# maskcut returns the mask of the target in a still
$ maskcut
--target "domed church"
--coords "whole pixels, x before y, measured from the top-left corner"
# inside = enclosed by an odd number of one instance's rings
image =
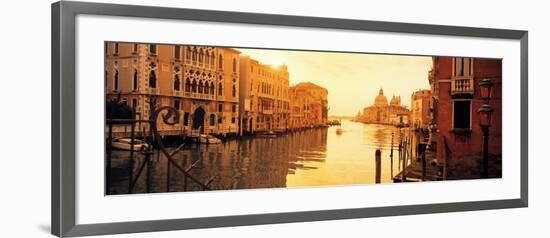
[[[363,109],[363,114],[359,116],[358,121],[366,123],[386,124],[399,125],[408,125],[408,119],[409,111],[406,107],[401,105],[401,100],[400,96],[392,96],[389,105],[387,98],[384,94],[383,89],[381,88],[378,95],[375,97],[374,104],[370,106]]]
[[[379,90],[379,94],[376,97],[374,102],[374,106],[383,107],[388,106],[388,101],[386,97],[383,93],[383,89],[382,88]]]

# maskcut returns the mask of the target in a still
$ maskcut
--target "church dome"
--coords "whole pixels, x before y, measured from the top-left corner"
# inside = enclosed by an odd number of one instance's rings
[[[395,96],[394,95],[390,101],[390,105],[400,106],[401,102],[400,96],[397,97]]]
[[[384,96],[383,91],[384,90],[380,89],[379,94],[380,95],[376,96],[374,104],[376,106],[386,106],[388,105],[388,101],[386,97]]]

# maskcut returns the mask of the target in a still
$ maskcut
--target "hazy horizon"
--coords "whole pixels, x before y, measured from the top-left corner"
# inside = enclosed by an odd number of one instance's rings
[[[237,48],[244,55],[248,55],[264,64],[269,64],[274,66],[287,65],[289,73],[289,86],[302,82],[311,82],[328,89],[329,116],[353,116],[365,107],[372,105],[381,87],[389,102],[393,95],[401,97],[401,104],[410,109],[411,94],[420,89],[429,89],[428,74],[432,64],[431,57],[421,56],[389,55],[357,53],[316,52],[308,51],[286,50],[249,49]]]

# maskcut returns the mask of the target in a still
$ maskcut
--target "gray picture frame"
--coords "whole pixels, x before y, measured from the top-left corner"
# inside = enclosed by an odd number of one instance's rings
[[[200,10],[159,7],[62,1],[51,5],[52,26],[51,53],[52,68],[51,75],[52,127],[51,180],[52,184],[51,199],[51,234],[62,237],[158,231],[282,223],[405,215],[524,207],[528,206],[528,31],[418,24],[326,18]],[[211,217],[94,224],[76,224],[75,183],[76,130],[75,117],[76,108],[75,71],[75,18],[80,14],[185,20],[302,27],[421,34],[519,40],[521,51],[521,126],[521,197],[516,199],[431,204],[331,210]]]

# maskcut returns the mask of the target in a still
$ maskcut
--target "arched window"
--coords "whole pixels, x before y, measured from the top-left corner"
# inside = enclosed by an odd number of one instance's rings
[[[153,55],[157,53],[157,48],[156,44],[150,44],[149,46],[149,50],[150,54],[154,54]]]
[[[187,78],[185,84],[185,92],[190,92],[191,90],[191,82],[189,78]]]
[[[222,84],[221,81],[218,85],[218,96],[222,96],[223,95],[223,91]]]
[[[212,51],[210,58],[210,62],[212,69],[214,67],[215,61],[215,56],[213,52]]]
[[[187,51],[186,52],[186,59],[189,60],[191,59],[192,52],[190,47],[186,47]]]
[[[233,62],[233,72],[236,73],[237,65],[236,59],[234,57]]]
[[[180,91],[180,80],[178,75],[175,75],[174,82],[174,91]]]
[[[214,95],[214,83],[212,82],[210,82],[210,90],[209,94]]]
[[[114,79],[114,90],[118,90],[119,88],[119,74],[118,70],[115,70]]]
[[[136,91],[138,87],[138,74],[137,70],[134,70],[133,79],[133,90]]]
[[[204,50],[200,49],[199,54],[199,64],[202,64],[203,62],[203,51]]]
[[[196,48],[193,48],[192,53],[192,60],[195,61],[197,60],[197,52]]]
[[[180,52],[181,47],[179,45],[175,45],[174,48],[174,58],[178,60],[179,60],[181,55],[181,50]]]
[[[236,87],[234,84],[232,87],[232,96],[235,97],[236,97]]]
[[[208,52],[205,52],[205,60],[204,61],[206,66],[207,64],[207,67],[210,63],[210,57]]]
[[[202,94],[203,92],[203,83],[201,80],[198,85],[198,93]]]
[[[220,54],[218,58],[218,67],[220,70],[223,69],[223,58],[221,54]]]
[[[116,43],[114,45],[114,55],[118,55],[119,53],[119,45],[120,44]]]
[[[197,88],[197,84],[196,80],[193,80],[192,84],[191,89],[192,92],[196,92]]]
[[[209,123],[210,126],[214,126],[215,124],[215,115],[214,114],[210,114],[210,118]]]
[[[155,71],[151,70],[150,72],[149,79],[149,87],[152,88],[156,88],[156,75]]]
[[[208,94],[210,90],[209,91],[209,86],[208,82],[205,82],[204,89],[204,94]]]

